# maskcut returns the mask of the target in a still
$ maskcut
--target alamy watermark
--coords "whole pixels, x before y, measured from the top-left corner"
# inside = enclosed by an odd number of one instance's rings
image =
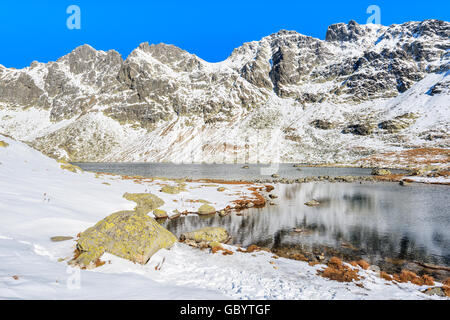
[[[369,16],[366,23],[369,24],[376,24],[380,25],[381,23],[381,10],[379,6],[377,5],[371,5],[367,8],[366,12],[367,14],[371,14],[371,16]]]
[[[77,30],[81,29],[81,10],[79,6],[75,5],[71,5],[67,7],[66,12],[66,13],[70,15],[67,19],[66,24],[67,28],[70,30],[78,29]]]

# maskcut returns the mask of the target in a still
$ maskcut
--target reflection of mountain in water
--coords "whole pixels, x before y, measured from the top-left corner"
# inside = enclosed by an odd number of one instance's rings
[[[168,228],[177,234],[205,226],[224,226],[232,234],[234,243],[246,246],[255,243],[273,248],[300,245],[311,250],[318,246],[341,248],[343,243],[349,243],[352,249],[345,249],[374,262],[386,258],[410,260],[450,266],[450,219],[448,205],[450,198],[448,187],[419,185],[410,187],[401,187],[395,184],[386,183],[372,184],[346,184],[310,183],[293,185],[279,185],[275,191],[278,195],[277,205],[259,209],[252,209],[245,212],[243,216],[232,215],[224,218],[216,217],[204,219],[197,217],[189,217],[166,222]],[[303,203],[312,199],[317,199],[323,204],[318,207],[307,207]],[[294,227],[308,231],[300,233],[291,232]]]

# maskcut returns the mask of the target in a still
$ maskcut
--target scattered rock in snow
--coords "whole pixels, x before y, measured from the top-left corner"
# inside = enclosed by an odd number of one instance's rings
[[[74,238],[70,236],[55,236],[50,238],[50,240],[53,242],[59,242],[71,240]]]
[[[183,241],[188,240],[192,240],[198,242],[216,242],[225,243],[230,240],[230,236],[226,229],[218,227],[206,227],[195,231],[184,233],[180,235],[180,240]]]

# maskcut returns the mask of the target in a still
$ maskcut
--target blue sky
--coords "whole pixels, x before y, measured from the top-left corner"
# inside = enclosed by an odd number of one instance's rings
[[[53,61],[66,54],[78,46],[87,43],[97,49],[105,50],[116,49],[124,58],[142,42],[157,43],[163,42],[176,45],[210,62],[225,60],[234,48],[245,42],[256,40],[282,29],[295,30],[303,34],[323,39],[329,24],[340,22],[347,22],[352,19],[360,23],[365,23],[370,15],[365,12],[368,6],[374,4],[381,8],[381,24],[386,25],[414,20],[435,19],[449,20],[450,2],[445,0],[397,1],[314,1],[254,0],[200,1],[195,0],[175,1],[132,1],[99,0],[93,1],[60,0],[56,1],[43,0],[35,1],[12,0],[0,3],[0,29],[1,37],[0,64],[9,67],[21,68],[27,66],[34,60],[44,62]],[[78,5],[81,10],[81,30],[69,30],[66,25],[66,21],[69,16],[66,12],[68,5]]]

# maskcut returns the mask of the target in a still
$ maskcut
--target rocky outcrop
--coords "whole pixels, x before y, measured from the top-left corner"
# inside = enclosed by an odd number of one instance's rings
[[[416,116],[413,114],[408,113],[403,115],[395,117],[394,119],[381,122],[378,126],[379,128],[385,130],[389,133],[396,133],[402,130],[407,128],[414,123]]]
[[[55,62],[43,63],[33,62],[30,67],[19,70],[0,67],[0,131],[25,142],[51,156],[71,161],[174,161],[193,162],[226,160],[231,162],[247,149],[258,150],[262,162],[275,162],[277,153],[273,151],[274,146],[280,146],[282,161],[302,162],[339,161],[344,157],[354,159],[374,152],[367,144],[361,143],[356,148],[348,143],[348,137],[340,137],[341,132],[369,137],[375,134],[383,137],[372,137],[389,143],[393,138],[381,133],[398,133],[415,123],[392,117],[396,108],[403,109],[399,100],[389,104],[388,100],[410,91],[414,85],[432,75],[441,75],[427,85],[427,89],[415,88],[413,93],[425,95],[432,100],[420,99],[423,121],[430,107],[439,109],[442,103],[438,98],[449,94],[446,72],[450,65],[449,44],[450,25],[447,21],[427,20],[390,26],[360,25],[354,21],[332,25],[328,29],[325,41],[291,31],[283,30],[235,49],[227,60],[217,63],[209,63],[173,45],[143,43],[124,60],[116,51],[98,51],[88,45],[81,46]],[[420,133],[429,134],[426,130],[437,129],[448,132],[448,121],[434,120]],[[275,131],[291,128],[295,134],[285,134],[278,139]],[[423,144],[446,145],[448,141],[432,141],[423,139]],[[371,113],[372,124],[366,125],[361,115]],[[335,116],[330,123],[317,117],[331,115]],[[337,123],[348,123],[348,128],[338,128]],[[398,140],[400,145],[407,145],[409,141]],[[309,130],[308,124],[321,130]],[[345,148],[353,150],[344,155]],[[380,109],[381,99],[386,105]],[[347,145],[342,149],[343,140]]]
[[[134,211],[122,211],[113,214],[100,221],[94,226],[81,233],[77,243],[77,247],[76,256],[68,264],[88,269],[98,267],[100,257],[106,252],[140,264],[146,264],[153,254],[163,248],[170,248],[178,239],[170,232],[164,228],[153,219],[146,215],[137,213]]]
[[[356,124],[350,125],[341,131],[345,134],[350,133],[357,135],[365,136],[370,135],[374,132],[375,126],[372,124],[366,123],[362,123],[364,124]]]

